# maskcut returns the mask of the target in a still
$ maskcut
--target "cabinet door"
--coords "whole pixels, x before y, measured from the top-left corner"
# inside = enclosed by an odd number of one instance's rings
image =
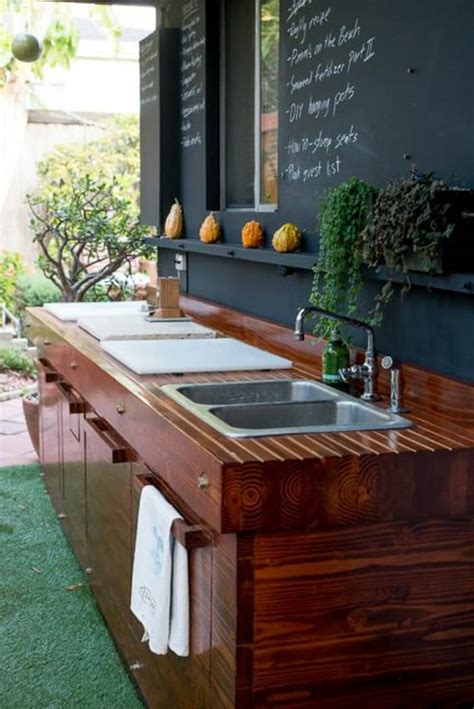
[[[91,586],[119,646],[125,646],[130,637],[129,619],[131,575],[131,473],[130,452],[103,420],[98,418],[84,418],[84,429],[86,472],[87,538],[88,553],[90,562],[90,576]]]
[[[190,592],[190,657],[179,657],[170,651],[165,655],[161,656],[151,653],[147,643],[141,642],[143,627],[131,613],[131,623],[136,641],[137,655],[135,676],[149,706],[154,708],[175,706],[196,709],[210,706],[210,685],[211,616],[212,580],[211,574],[212,548],[209,540],[209,545],[197,548],[188,549]],[[134,546],[140,494],[144,484],[157,484],[156,479],[146,467],[134,463],[132,467],[133,521],[133,546]]]
[[[45,477],[45,483],[53,504],[58,514],[63,511],[62,453],[61,448],[61,397],[56,384],[60,379],[60,375],[49,364],[46,360],[39,360],[36,362],[38,373],[38,379],[40,402],[40,417],[39,421],[40,431],[40,457]]]
[[[75,553],[82,567],[85,568],[88,564],[86,537],[86,492],[85,459],[83,426],[81,420],[87,405],[69,384],[59,381],[57,385],[61,398],[62,457],[63,463],[63,498],[64,516],[62,520],[66,534]]]

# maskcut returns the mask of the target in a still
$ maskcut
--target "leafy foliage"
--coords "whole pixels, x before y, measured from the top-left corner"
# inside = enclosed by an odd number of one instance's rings
[[[46,277],[59,288],[64,300],[106,299],[112,288],[115,297],[121,297],[117,283],[111,283],[110,278],[120,268],[126,268],[130,271],[133,260],[138,256],[148,256],[152,254],[144,244],[143,238],[154,233],[153,229],[139,225],[138,187],[139,183],[139,137],[138,118],[134,116],[122,116],[113,119],[104,125],[104,135],[84,145],[69,145],[59,146],[37,165],[40,183],[34,196],[27,198],[33,213],[32,228],[41,253],[38,263]]]
[[[36,369],[34,363],[30,357],[16,347],[0,347],[0,372],[11,371],[20,372],[29,376],[36,376]]]
[[[61,291],[48,279],[40,272],[30,274],[20,275],[16,282],[15,295],[15,312],[21,315],[22,311],[27,307],[40,307],[47,303],[59,302],[61,299]]]
[[[366,227],[372,206],[377,196],[376,188],[359,179],[353,177],[332,190],[321,206],[319,215],[320,231],[320,250],[317,262],[314,267],[314,280],[310,300],[313,305],[341,315],[358,316],[358,300],[362,286],[361,268],[362,264],[358,246],[362,230]],[[328,320],[320,319],[315,327],[314,333],[322,337],[326,337],[334,325]]]
[[[43,45],[43,53],[39,60],[31,64],[30,69],[35,76],[41,78],[46,67],[54,67],[58,66],[68,69],[77,52],[79,36],[67,3],[57,2],[51,5],[52,15],[41,40]],[[42,15],[46,11],[34,0],[0,0],[0,88],[10,81],[14,80],[21,71],[27,70],[25,65],[15,59],[11,51],[11,45],[14,34],[12,28],[22,26],[29,27],[30,31],[35,32],[35,28],[43,19]],[[110,9],[102,6],[98,9],[92,6],[90,12],[92,17],[97,20],[109,34],[115,44],[120,34],[120,29],[114,19]]]
[[[424,174],[413,171],[410,176],[392,181],[380,191],[374,205],[370,220],[361,235],[360,252],[365,264],[374,268],[386,266],[393,271],[404,274],[405,280],[404,293],[410,286],[409,275],[410,259],[415,254],[423,255],[429,271],[434,269],[442,241],[450,237],[455,226],[451,221],[451,207],[447,198],[447,185],[434,177],[433,173]],[[377,297],[371,316],[373,324],[380,324],[383,316],[383,307],[392,299],[394,292],[393,282],[389,279]]]
[[[47,278],[61,290],[64,301],[71,302],[83,300],[89,290],[121,268],[127,265],[130,270],[134,258],[150,253],[143,240],[150,232],[149,228],[141,225],[133,215],[133,208],[115,177],[109,183],[88,175],[71,177],[68,182],[51,182],[48,189],[42,189],[34,196],[28,196],[27,200],[33,215],[30,225],[34,234],[34,240],[40,248],[39,266]]]
[[[15,311],[15,289],[18,277],[26,271],[21,254],[7,251],[0,252],[0,303],[4,303],[10,312]]]
[[[131,216],[137,217],[139,212],[138,191],[140,175],[139,131],[138,116],[116,116],[103,125],[104,130],[103,135],[82,145],[72,144],[58,146],[45,158],[37,163],[37,171],[42,180],[37,193],[46,199],[52,191],[71,190],[73,183],[91,174],[97,181],[110,182],[112,174],[123,197],[127,197],[131,204]]]

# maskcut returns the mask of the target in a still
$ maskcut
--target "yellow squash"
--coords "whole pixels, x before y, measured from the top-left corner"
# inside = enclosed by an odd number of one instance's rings
[[[301,246],[301,234],[298,228],[294,224],[288,223],[285,224],[276,231],[273,236],[272,243],[275,250],[282,253],[295,251]]]
[[[164,228],[165,236],[171,239],[176,239],[182,237],[183,225],[183,217],[182,206],[176,198],[175,202],[172,206],[165,222]]]

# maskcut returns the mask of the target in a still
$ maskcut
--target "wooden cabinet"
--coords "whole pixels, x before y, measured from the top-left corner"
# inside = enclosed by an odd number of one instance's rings
[[[66,533],[80,563],[85,568],[88,564],[86,536],[86,482],[83,427],[81,414],[85,412],[85,403],[77,393],[66,383],[61,381],[56,384],[60,394],[60,409],[63,489],[63,509],[64,515],[62,519]]]
[[[86,476],[87,480],[87,543],[90,568],[90,583],[104,614],[115,634],[124,641],[129,631],[129,615],[131,576],[132,542],[131,533],[131,464],[128,459],[131,455],[125,444],[110,430],[102,419],[93,415],[83,420]]]
[[[46,486],[55,508],[58,513],[63,512],[63,492],[62,457],[60,433],[61,429],[61,396],[57,386],[60,376],[50,365],[46,359],[37,361],[39,394],[41,403],[40,416],[40,455],[45,477]]]
[[[198,709],[211,706],[210,695],[211,619],[212,579],[211,575],[212,547],[206,546],[188,550],[190,594],[190,657],[179,657],[171,652],[162,656],[151,653],[147,643],[142,643],[143,627],[135,617],[131,614],[131,627],[137,646],[140,666],[137,671],[140,687],[150,707],[163,707],[176,706],[188,709]],[[133,540],[135,539],[140,493],[144,485],[149,484],[159,486],[157,480],[144,465],[132,464],[132,498]]]

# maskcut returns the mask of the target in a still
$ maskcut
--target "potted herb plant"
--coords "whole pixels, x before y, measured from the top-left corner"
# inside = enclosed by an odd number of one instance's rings
[[[369,268],[387,267],[389,279],[377,296],[374,309],[371,314],[373,324],[381,324],[383,306],[394,296],[393,277],[402,275],[404,282],[402,293],[410,288],[409,270],[437,274],[466,267],[467,259],[472,258],[472,236],[468,229],[469,218],[472,222],[472,191],[450,188],[431,173],[419,173],[414,169],[409,176],[393,180],[384,188],[380,190],[375,201],[367,224],[361,233],[358,248],[362,262]]]

